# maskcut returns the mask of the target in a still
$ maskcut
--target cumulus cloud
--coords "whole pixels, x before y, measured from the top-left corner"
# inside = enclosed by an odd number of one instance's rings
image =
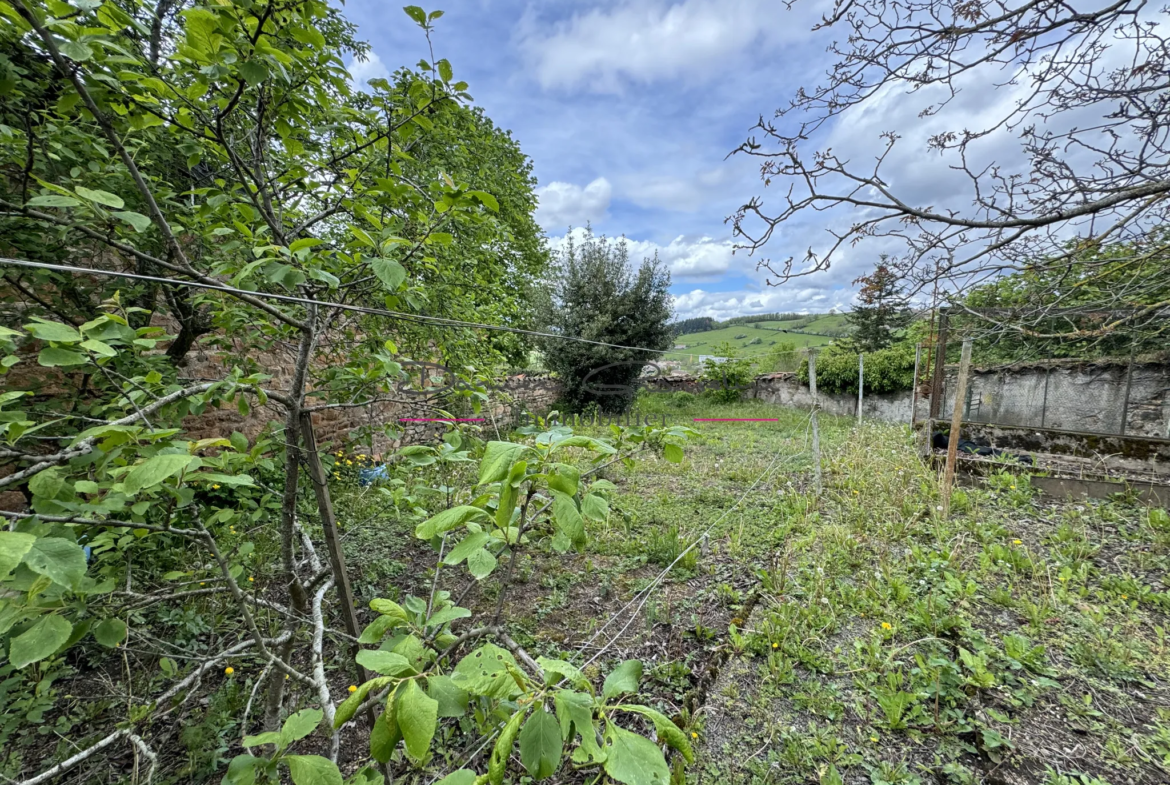
[[[389,78],[390,72],[377,54],[371,51],[366,59],[362,60],[354,59],[347,67],[354,84],[360,89],[366,89],[368,80],[380,78]]]
[[[778,312],[824,313],[834,309],[844,311],[850,296],[849,290],[807,287],[799,290],[791,287],[783,287],[759,292],[744,291],[714,292],[697,289],[674,296],[675,319],[710,317],[721,320],[737,316]]]
[[[631,265],[639,265],[643,259],[657,255],[670,271],[673,281],[688,280],[714,280],[730,271],[738,257],[732,257],[732,243],[728,240],[719,240],[706,236],[678,236],[668,244],[663,245],[650,241],[626,239]],[[586,229],[576,226],[570,234],[550,238],[549,245],[554,252],[560,252],[567,244],[571,235],[573,242],[580,244],[586,236]]]
[[[583,187],[570,183],[555,181],[535,189],[540,204],[535,215],[538,223],[547,230],[564,229],[569,226],[578,226],[603,219],[606,215],[610,203],[612,188],[608,180],[603,177],[599,177]]]
[[[777,8],[774,0],[683,0],[677,3],[660,0],[627,0],[616,5],[590,9],[559,23],[543,27],[528,19],[519,43],[534,64],[537,77],[544,87],[574,87],[582,85],[599,92],[617,92],[623,80],[645,83],[684,76],[705,80],[714,78],[716,68],[751,54],[760,44],[800,38],[809,25],[793,23],[792,15]]]

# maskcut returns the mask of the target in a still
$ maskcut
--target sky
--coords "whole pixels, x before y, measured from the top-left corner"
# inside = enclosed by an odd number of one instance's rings
[[[736,252],[727,217],[755,194],[775,205],[783,194],[775,187],[764,189],[755,159],[729,154],[750,135],[753,124],[785,104],[799,86],[816,84],[829,64],[826,36],[809,33],[818,16],[816,2],[797,3],[790,11],[778,0],[634,0],[543,2],[539,0],[448,0],[432,36],[436,57],[445,57],[495,124],[512,131],[534,164],[540,202],[537,218],[555,249],[570,228],[591,224],[596,233],[628,238],[635,260],[656,252],[670,269],[677,318],[708,316],[718,318],[777,311],[818,312],[848,308],[855,294],[854,280],[874,267],[880,247],[851,248],[828,272],[772,287],[747,251]],[[901,155],[888,163],[887,176],[934,205],[955,195],[946,177],[921,165],[926,136],[940,129],[915,118],[930,96],[889,93],[825,129],[819,142],[862,158],[881,149],[880,133],[894,126],[911,136]],[[395,3],[349,0],[343,11],[371,46],[370,60],[348,64],[359,84],[426,56],[426,39]],[[807,218],[781,228],[764,253],[777,261],[826,243],[828,221],[850,220],[842,215]],[[987,97],[977,90],[966,109],[975,113],[987,108]]]

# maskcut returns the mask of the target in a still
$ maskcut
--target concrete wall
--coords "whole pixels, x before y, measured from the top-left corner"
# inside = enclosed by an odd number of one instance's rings
[[[976,369],[970,377],[965,419],[969,421],[1106,434],[1119,434],[1167,438],[1170,421],[1170,366],[1151,363],[1135,363],[1131,373],[1127,364],[1105,363],[1077,363],[1064,361],[1024,367]],[[943,412],[953,412],[956,369],[948,369]]]
[[[964,420],[997,424],[1108,434],[1121,434],[1122,414],[1126,411],[1124,435],[1170,438],[1170,367],[1162,364],[1136,363],[1131,374],[1127,364],[1056,362],[1048,364],[972,370]],[[795,373],[775,373],[758,376],[745,396],[788,407],[810,408],[813,403],[808,388],[799,382]],[[910,423],[911,391],[864,396],[863,416],[891,422]],[[648,386],[659,391],[701,392],[703,386],[697,377],[680,375],[652,379]],[[820,394],[821,409],[836,415],[857,416],[857,395]],[[953,412],[958,368],[947,368],[940,418],[949,420]],[[922,420],[929,416],[930,401],[920,393],[917,405],[917,420]]]

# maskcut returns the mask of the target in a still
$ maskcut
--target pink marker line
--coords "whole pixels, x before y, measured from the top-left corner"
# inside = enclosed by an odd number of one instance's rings
[[[399,422],[484,422],[485,418],[399,418]]]
[[[694,418],[693,422],[778,422],[778,418]]]

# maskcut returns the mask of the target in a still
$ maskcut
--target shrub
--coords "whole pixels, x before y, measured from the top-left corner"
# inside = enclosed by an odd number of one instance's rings
[[[866,392],[887,393],[910,389],[913,383],[914,359],[914,347],[907,343],[899,343],[885,349],[865,355],[864,374]],[[843,394],[857,392],[859,354],[833,344],[817,355],[817,383],[819,391]],[[801,361],[798,377],[802,383],[808,384],[808,360]]]

